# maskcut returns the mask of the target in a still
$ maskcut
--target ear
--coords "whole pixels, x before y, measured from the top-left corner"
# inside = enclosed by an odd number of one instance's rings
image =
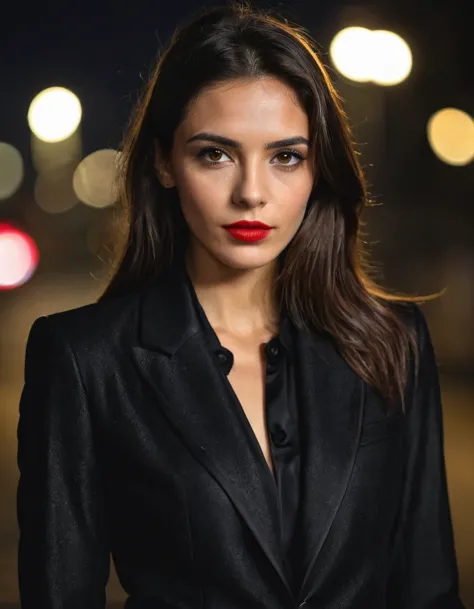
[[[158,179],[163,187],[167,188],[171,188],[175,186],[175,182],[171,168],[171,163],[165,159],[160,146],[158,140],[154,140],[154,164],[157,174]]]

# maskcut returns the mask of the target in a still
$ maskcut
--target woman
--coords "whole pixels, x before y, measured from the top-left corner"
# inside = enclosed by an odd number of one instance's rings
[[[309,37],[300,29],[266,13],[239,5],[209,10],[180,30],[160,59],[134,115],[123,147],[120,195],[128,220],[115,274],[99,303],[36,320],[29,335],[19,428],[19,580],[23,609],[95,609],[104,606],[110,552],[128,599],[126,609],[378,608],[417,609],[461,607],[443,455],[441,402],[433,348],[424,316],[414,300],[386,294],[364,273],[358,224],[367,197],[343,110]]]

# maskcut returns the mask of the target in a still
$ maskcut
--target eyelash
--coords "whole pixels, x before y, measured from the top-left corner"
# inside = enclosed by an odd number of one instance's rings
[[[288,154],[297,157],[300,161],[304,161],[305,157],[298,150],[292,149],[286,149],[278,152],[275,156],[284,154]],[[222,149],[215,147],[205,147],[198,152],[196,156],[201,159],[210,151],[218,151],[227,154]],[[302,163],[297,163],[290,165],[286,166],[283,164],[279,165],[285,171],[292,171],[298,167]],[[205,161],[205,165],[215,166],[223,164],[221,161]]]

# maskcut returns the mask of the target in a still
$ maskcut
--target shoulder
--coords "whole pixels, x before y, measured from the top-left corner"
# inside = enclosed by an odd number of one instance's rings
[[[407,387],[417,387],[421,383],[425,382],[427,376],[432,378],[437,376],[438,371],[438,363],[430,330],[426,314],[423,309],[423,304],[408,301],[390,302],[388,307],[395,313],[406,329],[410,340],[408,383]]]
[[[431,343],[430,333],[426,316],[421,305],[415,302],[407,301],[392,301],[388,303],[389,308],[393,311],[409,330],[411,332],[415,335],[419,350],[421,351],[426,347],[427,341]]]
[[[397,303],[395,307],[412,336],[416,345],[416,355],[411,348],[408,378],[406,389],[407,405],[407,413],[413,412],[415,418],[419,417],[441,416],[440,395],[439,363],[425,312],[422,304],[411,302],[405,302],[401,305]]]
[[[141,293],[137,292],[129,295],[108,299],[65,311],[60,312],[37,318],[32,325],[29,333],[27,345],[27,354],[38,349],[43,353],[53,353],[58,350],[72,352],[76,358],[89,357],[96,353],[103,353],[118,346],[125,341],[130,341],[137,326],[138,312]]]

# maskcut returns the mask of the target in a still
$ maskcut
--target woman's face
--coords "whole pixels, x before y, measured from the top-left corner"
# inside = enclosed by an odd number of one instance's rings
[[[162,185],[177,188],[183,214],[191,233],[191,253],[209,256],[224,265],[236,269],[255,269],[272,263],[290,242],[302,222],[314,179],[309,145],[309,122],[292,89],[275,78],[266,77],[261,79],[231,81],[203,91],[189,106],[187,114],[175,133],[170,159],[165,164],[157,152],[156,163]],[[272,228],[263,233],[230,231],[224,227],[242,220],[262,222]]]

